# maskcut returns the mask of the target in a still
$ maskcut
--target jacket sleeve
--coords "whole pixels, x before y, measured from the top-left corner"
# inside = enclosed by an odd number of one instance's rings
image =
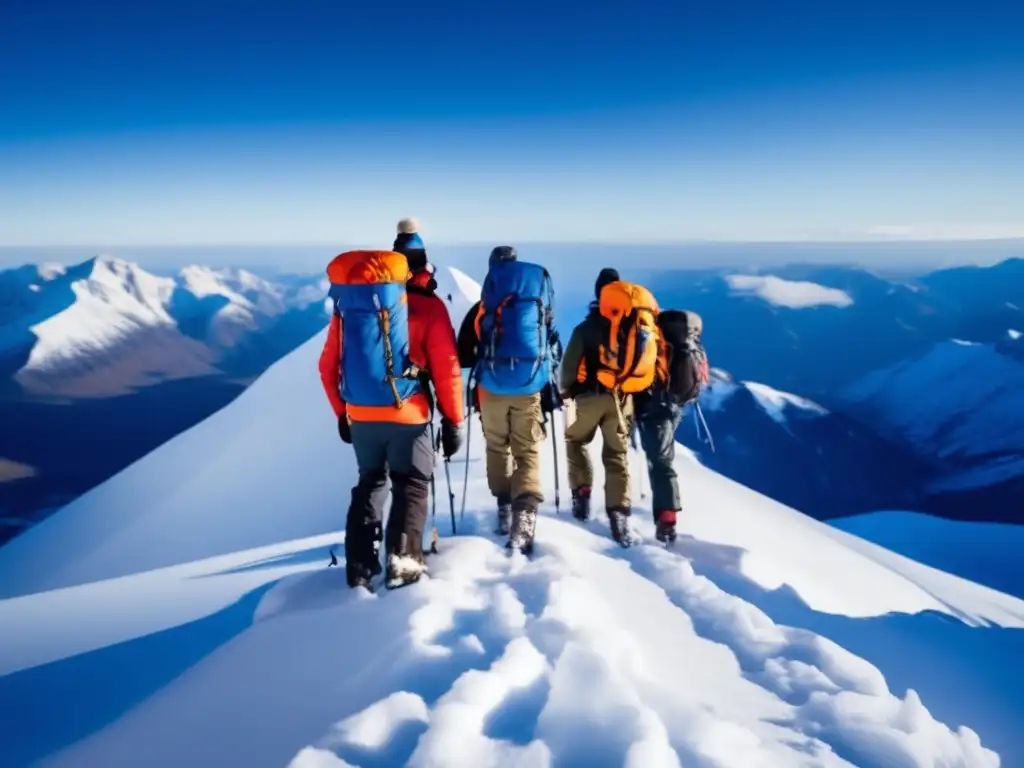
[[[433,383],[438,407],[444,417],[457,424],[462,423],[465,417],[465,405],[463,399],[463,382],[455,333],[446,309],[438,298],[438,311],[432,313],[426,328],[425,349],[428,370]]]
[[[572,392],[577,383],[577,371],[584,352],[583,340],[584,324],[580,324],[575,327],[565,348],[560,368],[560,390],[564,393]]]
[[[471,368],[475,366],[477,361],[477,348],[478,340],[475,327],[475,321],[481,302],[477,302],[470,310],[462,321],[458,335],[457,346],[459,363],[461,368]]]
[[[319,370],[322,383],[331,406],[338,418],[345,414],[346,406],[340,395],[341,376],[340,371],[341,347],[341,320],[338,314],[334,313],[331,318],[326,341],[319,360]]]

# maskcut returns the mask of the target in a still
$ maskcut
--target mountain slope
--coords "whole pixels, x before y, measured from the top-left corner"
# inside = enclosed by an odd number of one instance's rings
[[[1024,597],[1024,564],[1018,554],[1024,547],[1024,526],[947,520],[921,513],[889,511],[854,516],[832,521],[834,526],[922,563],[963,577],[1019,597]]]
[[[96,257],[71,267],[41,265],[0,271],[0,452],[0,456],[33,468],[32,474],[0,477],[0,544],[183,430],[232,401],[254,377],[323,328],[328,318],[324,308],[327,281],[321,276],[282,276],[269,281],[245,271],[187,267],[176,277],[158,277],[127,261]],[[95,449],[102,435],[102,450]]]
[[[703,464],[759,492],[821,520],[885,508],[911,505],[918,497],[917,489],[930,477],[931,468],[902,447],[885,440],[852,419],[799,396],[753,382],[737,382],[725,372],[714,369],[711,385],[702,393],[701,402],[714,443],[713,451],[691,407],[686,410],[676,438],[698,454]]]
[[[612,545],[603,519],[581,526],[545,503],[534,559],[509,558],[489,531],[494,513],[482,469],[481,436],[475,419],[468,448],[451,466],[457,489],[468,459],[468,510],[457,537],[450,537],[443,472],[438,473],[438,521],[443,537],[428,578],[409,589],[373,596],[345,589],[343,570],[325,568],[327,547],[339,541],[354,470],[351,449],[338,441],[316,371],[320,337],[278,363],[231,405],[145,458],[0,550],[0,692],[0,704],[15,715],[6,745],[16,764],[47,756],[47,765],[349,765],[408,765],[994,766],[1000,763],[987,746],[1024,756],[1014,731],[986,717],[976,699],[994,679],[974,659],[938,642],[932,615],[972,636],[989,623],[1024,628],[1024,602],[920,565],[810,519],[711,472],[684,451],[677,462],[688,504],[676,553],[647,542],[626,552]],[[920,622],[909,634],[929,643],[941,667],[916,679],[923,693],[893,691],[883,671],[828,638],[772,617],[782,594],[796,594],[805,616],[843,616],[865,630],[895,612]],[[70,697],[57,692],[96,678],[106,682]],[[452,315],[460,319],[472,298],[453,292]],[[634,526],[650,542],[652,522],[638,513]],[[554,464],[544,461],[545,489],[555,485]],[[940,693],[953,677],[961,680],[956,697]],[[1020,677],[1011,666],[999,675],[1011,684]],[[924,707],[947,713],[951,730]]]
[[[997,344],[979,344],[957,341],[935,345],[924,355],[871,373],[839,393],[850,411],[880,431],[899,436],[922,455],[937,458],[947,468],[940,479],[929,485],[927,490],[937,508],[989,507],[971,516],[1021,521],[1020,512],[1012,499],[1024,490],[1024,343],[1012,336]],[[943,497],[972,495],[973,504],[951,503]]]

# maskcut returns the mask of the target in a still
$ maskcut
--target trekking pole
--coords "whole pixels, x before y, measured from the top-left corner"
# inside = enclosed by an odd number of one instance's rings
[[[703,425],[705,434],[707,438],[706,442],[709,444],[713,453],[716,452],[712,436],[706,422],[703,411],[699,402],[695,401],[694,403],[697,416],[699,416],[700,421]],[[700,434],[698,424],[698,439]]]
[[[555,418],[555,411],[551,412],[551,422],[552,428],[551,433],[554,463],[555,479],[555,500],[556,514],[560,514],[560,477],[558,459],[557,436],[557,422]]]
[[[444,458],[445,470],[450,506],[450,511],[453,536],[457,534],[455,515],[455,495],[452,489],[450,469],[450,462],[449,458]]]
[[[438,538],[436,522],[436,489],[435,472],[433,467],[430,480],[431,486],[432,509],[431,516],[432,527],[431,540],[431,554],[437,554],[437,544]],[[434,449],[433,462],[435,468],[436,466],[436,459],[440,441],[440,434],[436,432],[435,426],[433,421],[431,421],[431,427],[432,441]]]
[[[638,443],[637,438],[637,426],[634,420],[630,434],[630,440],[631,446],[636,455],[640,457],[641,451],[641,447]],[[647,469],[645,465],[640,472],[640,494],[641,500],[646,499],[646,475]],[[646,455],[644,455],[644,464],[646,465]]]
[[[464,519],[466,505],[468,484],[470,453],[472,430],[472,424],[473,404],[472,391],[473,373],[471,372],[467,379],[467,435],[466,446],[465,467],[463,491],[460,516],[460,524]]]

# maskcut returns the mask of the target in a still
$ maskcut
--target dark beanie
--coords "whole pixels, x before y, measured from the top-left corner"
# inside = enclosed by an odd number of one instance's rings
[[[595,285],[595,297],[599,299],[600,297],[601,291],[606,285],[620,280],[619,273],[613,268],[603,268],[597,278]]]
[[[489,257],[489,265],[492,266],[502,261],[516,261],[517,257],[517,253],[515,248],[511,246],[498,246],[493,248]]]
[[[427,256],[424,244],[418,233],[418,222],[414,219],[402,219],[397,226],[398,234],[393,245],[393,250],[406,256],[410,271],[415,272],[424,271],[427,267]]]

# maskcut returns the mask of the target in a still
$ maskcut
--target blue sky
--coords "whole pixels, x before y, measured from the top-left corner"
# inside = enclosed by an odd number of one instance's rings
[[[998,237],[1024,235],[1024,6],[1020,2],[930,3],[715,2],[557,3],[217,2],[72,2],[9,0],[0,5],[0,216],[0,245],[76,245],[336,242],[366,244],[390,240],[397,217],[416,215],[433,242],[768,240]]]

